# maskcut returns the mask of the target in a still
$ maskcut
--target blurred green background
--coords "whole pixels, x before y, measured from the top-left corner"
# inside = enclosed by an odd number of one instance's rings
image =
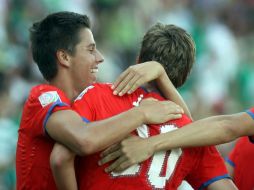
[[[104,56],[105,62],[100,65],[99,80],[105,82],[112,82],[120,74],[122,70],[135,63],[142,36],[150,26],[159,21],[166,24],[174,24],[182,27],[192,34],[197,46],[196,62],[187,83],[179,90],[189,106],[195,120],[196,119],[217,114],[228,114],[245,110],[254,105],[254,63],[254,0],[183,0],[179,1],[174,0],[68,0],[0,0],[0,106],[0,190],[15,190],[15,152],[17,137],[17,133],[22,107],[31,87],[39,83],[44,82],[36,66],[33,62],[29,48],[29,42],[28,29],[34,21],[40,20],[48,14],[53,12],[66,10],[86,14],[91,18],[92,22],[94,35],[98,48]],[[231,143],[218,147],[224,157],[229,151],[235,143]]]

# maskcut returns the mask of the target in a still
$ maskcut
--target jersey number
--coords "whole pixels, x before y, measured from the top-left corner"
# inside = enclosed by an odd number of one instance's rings
[[[179,159],[182,154],[182,150],[179,148],[177,149],[172,149],[170,153],[166,151],[162,151],[155,153],[153,157],[151,159],[151,163],[147,173],[149,183],[155,188],[164,188],[168,179],[169,179],[173,172]],[[142,164],[137,164],[130,167],[122,172],[116,173],[117,172],[112,172],[111,174],[116,177],[127,176],[133,176],[138,175],[139,171],[141,170]],[[148,138],[149,136],[149,129],[146,124],[138,128],[137,129],[138,135],[143,138]],[[160,133],[165,133],[177,129],[175,126],[171,125],[165,125],[160,128]],[[163,166],[167,166],[166,167],[165,175],[161,175],[164,168]]]

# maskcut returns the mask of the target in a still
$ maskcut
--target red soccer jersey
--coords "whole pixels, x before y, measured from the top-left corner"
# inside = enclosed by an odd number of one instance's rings
[[[78,167],[78,185],[81,190],[97,190],[106,189],[137,190],[166,189],[170,190],[178,187],[185,178],[195,189],[204,189],[211,183],[217,180],[228,177],[223,161],[217,151],[214,147],[208,147],[206,148],[176,149],[169,151],[163,151],[155,153],[153,157],[145,161],[141,164],[133,166],[121,173],[114,173],[108,174],[104,172],[105,166],[101,167],[98,166],[99,157],[99,153],[79,159]],[[109,84],[94,84],[83,91],[76,100],[73,106],[75,110],[79,112],[85,121],[94,121],[104,119],[120,113],[129,109],[138,104],[142,98],[152,97],[163,101],[162,97],[155,93],[147,93],[141,88],[130,95],[126,95],[122,97],[114,96]],[[191,122],[191,121],[185,114],[181,119],[169,121],[163,124],[157,125],[142,126],[137,129],[136,134],[144,138],[162,133],[168,132]]]
[[[233,179],[236,185],[239,189],[240,190],[253,190],[254,188],[254,166],[253,162],[254,158],[254,145],[250,142],[249,141],[247,137],[241,137],[237,142],[234,148],[230,153],[228,158],[226,160],[233,168],[234,166],[234,175]]]
[[[18,139],[16,157],[17,190],[26,190],[24,189],[35,190],[39,189],[42,190],[55,190],[56,186],[51,172],[49,160],[50,156],[54,143],[54,141],[46,135],[45,126],[48,119],[52,113],[61,110],[71,109],[69,100],[66,97],[62,91],[53,86],[47,85],[38,85],[32,89],[28,98],[24,106],[21,121],[20,127],[18,133]]]

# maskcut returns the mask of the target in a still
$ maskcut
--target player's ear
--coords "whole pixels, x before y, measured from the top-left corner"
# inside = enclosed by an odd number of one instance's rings
[[[71,58],[70,56],[66,51],[62,50],[57,50],[56,55],[58,61],[60,65],[65,66],[63,67],[68,67],[70,66],[70,62]]]

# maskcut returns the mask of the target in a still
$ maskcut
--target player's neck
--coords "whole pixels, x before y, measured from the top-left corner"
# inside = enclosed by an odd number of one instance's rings
[[[58,74],[50,83],[50,85],[56,86],[58,88],[63,91],[69,100],[72,101],[76,98],[79,93],[75,89],[74,83],[73,82],[70,77],[67,76],[69,75]]]

